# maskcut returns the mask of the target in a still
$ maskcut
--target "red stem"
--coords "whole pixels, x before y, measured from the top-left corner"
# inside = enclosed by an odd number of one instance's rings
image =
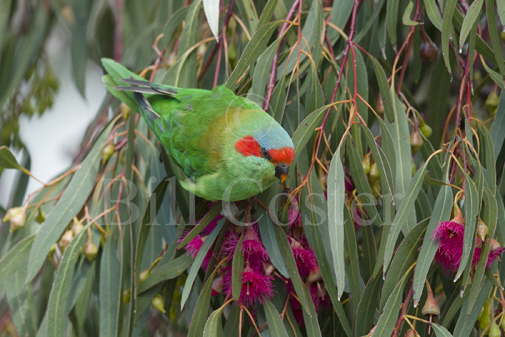
[[[262,106],[264,110],[268,110],[272,94],[275,86],[277,71],[277,65],[279,54],[282,44],[282,39],[279,43],[279,45],[272,61],[270,78],[268,83],[266,95]],[[280,30],[278,34],[278,38],[283,38],[284,33],[286,32],[290,21],[296,9],[300,5],[300,0],[296,0],[291,7]]]

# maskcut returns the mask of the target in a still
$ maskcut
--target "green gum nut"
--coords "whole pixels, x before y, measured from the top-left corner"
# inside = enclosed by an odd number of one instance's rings
[[[489,337],[502,337],[500,328],[498,324],[494,322],[492,322],[489,332]]]
[[[424,137],[429,138],[431,136],[432,132],[432,128],[427,124],[423,122],[420,126],[420,131]]]

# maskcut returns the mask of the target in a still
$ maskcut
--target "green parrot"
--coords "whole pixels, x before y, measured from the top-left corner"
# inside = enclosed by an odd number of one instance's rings
[[[118,97],[123,93],[132,95],[139,111],[164,148],[182,170],[185,176],[180,182],[183,188],[202,198],[209,200],[237,201],[249,198],[267,189],[278,179],[284,184],[287,176],[289,167],[295,156],[294,146],[290,137],[280,124],[255,103],[246,98],[238,96],[225,86],[219,86],[211,90],[180,88],[147,82],[112,60],[103,60],[104,66],[116,86],[112,88],[109,81],[109,90]]]

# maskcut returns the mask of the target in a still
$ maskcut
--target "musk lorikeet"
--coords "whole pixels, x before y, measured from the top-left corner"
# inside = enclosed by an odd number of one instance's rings
[[[204,199],[231,201],[243,200],[262,192],[273,184],[277,177],[283,184],[287,176],[288,169],[295,155],[293,142],[288,134],[277,121],[249,99],[235,95],[232,91],[224,86],[217,87],[212,90],[181,88],[147,82],[121,65],[109,59],[103,59],[103,64],[109,75],[104,77],[104,81],[112,94],[126,102],[137,107],[148,125],[166,150],[183,171],[185,177],[180,183],[187,190]]]

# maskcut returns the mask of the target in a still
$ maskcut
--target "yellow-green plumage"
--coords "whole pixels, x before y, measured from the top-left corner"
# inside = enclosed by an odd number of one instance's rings
[[[245,155],[237,150],[236,143],[244,137],[251,136],[257,139],[262,149],[266,150],[278,148],[293,147],[292,141],[284,129],[255,103],[245,98],[237,96],[224,85],[211,90],[177,88],[135,80],[123,80],[134,76],[124,76],[128,70],[116,63],[112,64],[119,79],[114,78],[109,59],[104,65],[116,84],[123,90],[132,91],[140,112],[165,149],[181,168],[187,178],[180,182],[184,188],[205,199],[232,201],[246,199],[263,191],[275,182],[276,163],[266,158],[253,155]]]

